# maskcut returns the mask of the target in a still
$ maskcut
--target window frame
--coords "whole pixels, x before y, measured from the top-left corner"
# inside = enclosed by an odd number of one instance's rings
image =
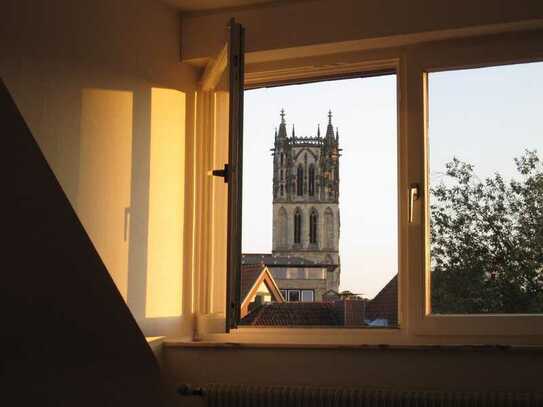
[[[396,49],[393,53],[386,53],[386,57],[372,58],[366,61],[357,59],[341,66],[341,72],[333,70],[325,76],[319,75],[312,68],[307,71],[307,76],[302,79],[284,81],[277,78],[269,79],[257,85],[247,86],[247,76],[246,80],[246,90],[267,86],[281,86],[302,83],[306,83],[362,77],[371,77],[392,74],[396,76],[396,95],[397,107],[396,111],[397,123],[397,158],[398,224],[398,241],[406,241],[404,229],[400,227],[401,220],[406,214],[406,205],[400,197],[402,188],[407,185],[406,172],[402,168],[406,167],[405,159],[406,155],[401,153],[405,148],[404,143],[405,119],[401,119],[401,115],[406,113],[406,109],[402,105],[400,87],[403,82],[400,78],[402,74],[400,68],[403,58]],[[390,342],[390,339],[382,338],[399,338],[402,334],[397,327],[386,328],[348,327],[315,326],[307,328],[301,328],[300,334],[305,337],[303,342],[310,342],[316,338],[309,338],[309,333],[320,335],[324,334],[330,338],[336,343],[348,342],[361,335],[367,340],[354,339],[355,343],[361,343],[373,338],[379,342]],[[243,340],[244,335],[249,334],[251,341],[269,340],[276,341],[283,341],[285,330],[292,334],[298,328],[284,327],[278,327],[268,328],[240,326],[231,332],[228,340]],[[398,242],[398,281],[406,278],[406,270],[402,271],[400,258],[405,256],[405,251]],[[212,334],[206,337],[213,339],[227,340],[222,334]],[[303,239],[303,231],[304,213],[300,209],[301,219],[301,239]],[[277,332],[279,336],[261,336],[266,333]],[[400,320],[402,307],[398,306],[398,319]],[[404,296],[399,292],[398,305]],[[344,335],[348,331],[351,335]],[[295,188],[298,189],[298,182]],[[399,283],[400,288],[403,283]]]
[[[462,335],[490,337],[541,337],[543,333],[543,314],[432,314],[430,299],[430,269],[430,232],[429,163],[428,126],[429,114],[428,73],[543,61],[543,48],[540,36],[527,32],[516,35],[496,35],[479,38],[476,42],[466,39],[442,42],[420,47],[412,55],[409,83],[416,87],[419,92],[411,92],[408,104],[419,113],[417,119],[411,122],[410,134],[416,136],[409,151],[417,162],[422,162],[423,166],[417,168],[413,178],[418,180],[423,189],[423,195],[418,208],[417,235],[415,239],[421,241],[419,249],[411,255],[418,270],[414,275],[416,311],[413,321],[413,331],[420,335]]]
[[[543,60],[543,28],[533,30],[498,33],[489,33],[481,30],[459,38],[436,36],[436,41],[379,49],[366,49],[340,54],[324,56],[318,54],[291,62],[278,60],[246,67],[245,89],[353,77],[371,76],[392,71],[397,77],[398,219],[398,328],[322,327],[295,328],[291,327],[239,327],[226,333],[220,329],[208,329],[210,325],[202,326],[196,335],[199,339],[220,342],[237,342],[308,345],[364,345],[368,344],[411,345],[465,345],[488,344],[511,345],[543,345],[543,325],[541,316],[504,315],[464,316],[427,315],[428,293],[428,228],[426,224],[427,206],[427,152],[425,128],[427,117],[424,81],[426,71],[495,65]],[[413,203],[414,221],[409,222],[409,187],[416,183],[423,191]]]

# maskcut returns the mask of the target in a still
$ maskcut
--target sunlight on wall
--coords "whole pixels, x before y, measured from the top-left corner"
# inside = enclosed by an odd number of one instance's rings
[[[221,177],[213,177],[212,202],[212,216],[211,223],[212,227],[211,266],[212,271],[210,285],[210,311],[214,313],[224,313],[226,304],[226,275],[227,243],[226,238],[227,234],[228,200],[228,188]],[[229,95],[227,92],[219,91],[214,93],[214,114],[213,161],[213,168],[223,168],[224,164],[228,162],[228,137],[229,115]]]
[[[182,294],[182,276],[184,209],[185,121],[185,94],[175,90],[153,88],[151,98],[151,133],[150,156],[149,217],[146,307],[145,314],[147,318],[177,316],[181,314]]]
[[[124,91],[93,89],[83,89],[82,94],[81,114],[79,187],[76,207],[80,219],[125,301],[127,294],[128,260],[128,211],[130,204],[131,181],[132,121],[133,96],[131,92]]]

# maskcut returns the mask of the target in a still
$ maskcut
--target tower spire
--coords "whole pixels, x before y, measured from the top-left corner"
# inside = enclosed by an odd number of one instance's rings
[[[333,140],[334,138],[334,130],[332,124],[332,112],[333,111],[329,110],[328,115],[328,122],[326,134],[326,139],[329,140]]]
[[[285,113],[284,109],[281,109],[280,113],[281,119],[280,126],[279,124],[278,138],[280,139],[287,138],[286,124],[285,117]]]
[[[318,124],[317,137],[318,138],[322,137],[321,136],[320,129],[320,124]]]
[[[292,128],[292,138],[295,138],[295,128],[293,123]]]

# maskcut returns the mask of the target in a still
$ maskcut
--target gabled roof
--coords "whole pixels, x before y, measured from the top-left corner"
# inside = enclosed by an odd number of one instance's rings
[[[273,326],[306,326],[311,325],[316,326],[323,325],[341,326],[342,322],[339,317],[335,304],[331,302],[286,302],[282,303],[273,303],[265,304],[251,312],[241,320],[240,325]]]
[[[282,303],[284,299],[273,277],[266,266],[261,264],[256,265],[241,265],[241,272],[240,290],[241,294],[241,309],[245,309],[255,296],[261,283],[264,283],[267,287],[275,302]]]
[[[387,284],[372,300],[367,303],[365,319],[371,321],[381,319],[386,319],[389,325],[398,325],[398,292],[397,275],[395,275]]]

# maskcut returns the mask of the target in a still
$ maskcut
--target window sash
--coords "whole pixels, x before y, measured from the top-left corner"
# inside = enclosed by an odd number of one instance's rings
[[[506,34],[482,38],[476,44],[466,39],[442,42],[419,47],[411,54],[411,63],[407,80],[412,91],[407,93],[408,98],[407,103],[411,112],[408,131],[411,143],[408,147],[408,153],[410,157],[409,176],[410,183],[422,185],[423,194],[414,206],[415,219],[409,228],[409,240],[414,243],[409,246],[411,276],[410,287],[411,299],[408,311],[412,314],[410,324],[415,334],[422,335],[479,335],[485,337],[518,337],[543,336],[543,315],[501,314],[439,315],[431,313],[430,294],[430,220],[428,127],[428,73],[433,72],[474,67],[496,66],[513,63],[531,62],[543,60],[543,32],[527,33],[515,36]]]

